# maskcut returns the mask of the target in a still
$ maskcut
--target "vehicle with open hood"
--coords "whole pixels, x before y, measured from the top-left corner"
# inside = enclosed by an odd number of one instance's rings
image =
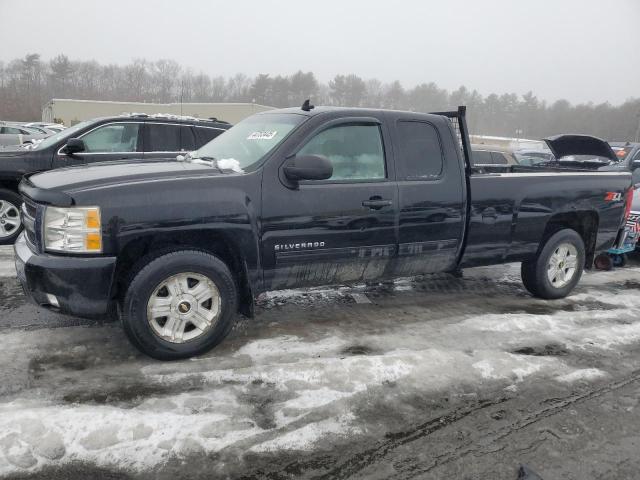
[[[632,173],[634,184],[640,184],[640,148],[638,152],[635,147],[627,142],[620,146],[614,143],[608,143],[598,138],[586,135],[570,134],[572,135],[558,135],[544,139],[553,155],[549,161],[536,163],[535,166],[540,167],[557,166],[561,168],[574,168],[586,170],[609,171],[628,171]]]

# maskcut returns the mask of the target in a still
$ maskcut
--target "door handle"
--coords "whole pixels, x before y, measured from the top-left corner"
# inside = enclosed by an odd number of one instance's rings
[[[371,197],[373,198],[362,202],[362,206],[375,210],[381,209],[387,206],[391,206],[393,201],[380,198]]]

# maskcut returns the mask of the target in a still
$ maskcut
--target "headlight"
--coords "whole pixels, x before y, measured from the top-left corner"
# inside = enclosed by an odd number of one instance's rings
[[[44,224],[44,245],[46,250],[60,252],[83,253],[102,253],[101,217],[99,207],[85,207],[69,208],[47,207],[45,211]]]

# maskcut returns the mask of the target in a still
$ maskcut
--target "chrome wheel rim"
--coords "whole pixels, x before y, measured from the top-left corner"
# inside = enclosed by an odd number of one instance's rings
[[[221,298],[218,288],[211,279],[203,275],[195,273],[180,273],[164,280],[155,288],[148,302],[147,313],[147,319],[154,333],[164,340],[173,343],[182,343],[197,339],[211,330],[218,321],[221,310]]]
[[[18,207],[6,200],[0,199],[0,238],[6,238],[12,236],[19,230],[21,222],[20,213]]]
[[[573,245],[569,243],[564,243],[556,247],[550,258],[547,271],[548,278],[553,287],[558,288],[562,288],[571,282],[576,273],[578,264],[578,255],[577,248]]]

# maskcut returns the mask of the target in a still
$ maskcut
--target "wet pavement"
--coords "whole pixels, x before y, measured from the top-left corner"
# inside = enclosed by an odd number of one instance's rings
[[[640,462],[640,262],[622,270],[586,274],[573,296],[560,301],[540,301],[528,296],[520,282],[518,265],[470,269],[459,279],[443,275],[397,281],[390,284],[276,292],[261,297],[255,319],[240,318],[227,340],[212,352],[193,360],[164,363],[145,358],[129,345],[117,323],[62,317],[27,304],[15,279],[10,250],[0,248],[0,365],[0,477],[5,478],[154,478],[335,479],[345,478],[402,479],[516,479],[519,466],[524,463],[545,479],[637,478]]]

